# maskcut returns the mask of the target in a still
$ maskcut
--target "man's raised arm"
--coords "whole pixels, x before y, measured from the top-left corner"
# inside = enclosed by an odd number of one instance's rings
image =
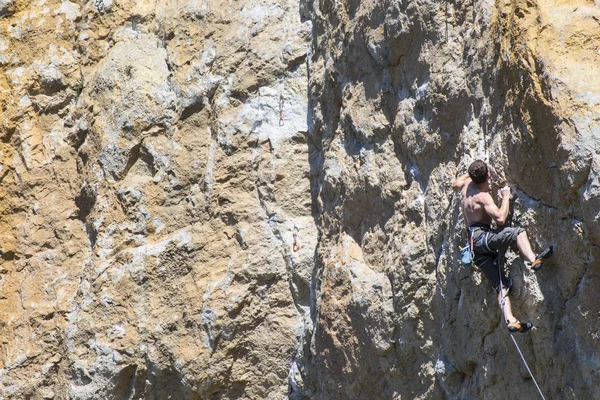
[[[508,216],[510,200],[511,196],[510,189],[511,188],[505,187],[501,189],[502,201],[501,207],[499,208],[496,206],[492,198],[488,193],[484,193],[481,197],[481,203],[485,210],[488,215],[500,226],[504,225]]]
[[[467,174],[466,174],[456,179],[455,180],[452,184],[452,189],[455,191],[461,191],[465,185],[469,183],[470,179],[469,175]]]

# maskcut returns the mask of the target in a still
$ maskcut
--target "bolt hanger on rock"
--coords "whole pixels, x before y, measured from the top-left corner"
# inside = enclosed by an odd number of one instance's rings
[[[280,94],[279,105],[279,126],[283,126],[284,113],[283,109],[284,103],[284,98],[282,94]]]

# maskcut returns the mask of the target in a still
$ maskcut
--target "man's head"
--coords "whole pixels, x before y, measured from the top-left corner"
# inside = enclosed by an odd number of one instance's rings
[[[484,183],[488,178],[488,168],[486,163],[481,160],[476,160],[470,165],[468,169],[468,173],[470,177],[474,183],[479,184]]]

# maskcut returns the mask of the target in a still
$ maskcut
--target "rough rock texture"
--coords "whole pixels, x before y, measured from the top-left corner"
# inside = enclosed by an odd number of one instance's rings
[[[495,184],[512,183],[515,196],[511,224],[528,228],[535,250],[554,242],[558,256],[535,275],[512,251],[504,263],[514,281],[513,300],[516,316],[536,323],[538,330],[516,338],[547,399],[600,399],[599,303],[600,213],[600,2],[588,0],[435,1],[427,0],[261,0],[89,0],[0,0],[0,245],[2,264],[0,287],[0,397],[14,399],[419,399],[536,398],[538,394],[501,320],[494,293],[478,271],[458,264],[458,246],[465,239],[458,195],[451,193],[450,184],[476,158],[486,158],[493,167]]]
[[[554,242],[558,257],[536,275],[526,269],[521,259],[509,252],[505,263],[514,282],[513,300],[517,317],[534,322],[538,330],[517,339],[547,399],[600,398],[597,391],[600,362],[597,324],[600,313],[596,296],[600,283],[597,275],[599,251],[600,96],[599,64],[600,4],[589,1],[475,1],[471,2],[397,1],[319,1],[314,2],[310,11],[314,29],[309,85],[311,134],[319,150],[317,165],[320,240],[315,285],[315,326],[307,353],[306,388],[321,398],[407,398],[411,399],[534,398],[539,396],[501,320],[492,289],[479,271],[459,265],[458,245],[463,243],[464,224],[459,213],[459,196],[451,192],[450,184],[476,158],[486,158],[493,167],[496,184],[511,183],[516,196],[510,224],[528,228],[535,250]]]
[[[0,20],[0,48],[2,112],[1,248],[4,261],[0,318],[2,339],[0,391],[1,398],[128,399],[282,398],[288,394],[288,374],[304,326],[317,232],[312,215],[307,138],[306,56],[312,23],[301,21],[295,1],[102,1],[76,2],[62,1],[0,2],[0,11],[11,16]]]

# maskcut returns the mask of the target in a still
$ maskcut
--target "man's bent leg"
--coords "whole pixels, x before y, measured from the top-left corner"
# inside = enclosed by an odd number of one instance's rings
[[[535,255],[532,250],[530,242],[527,235],[527,231],[522,231],[517,237],[517,245],[522,255],[532,264],[535,260]]]

